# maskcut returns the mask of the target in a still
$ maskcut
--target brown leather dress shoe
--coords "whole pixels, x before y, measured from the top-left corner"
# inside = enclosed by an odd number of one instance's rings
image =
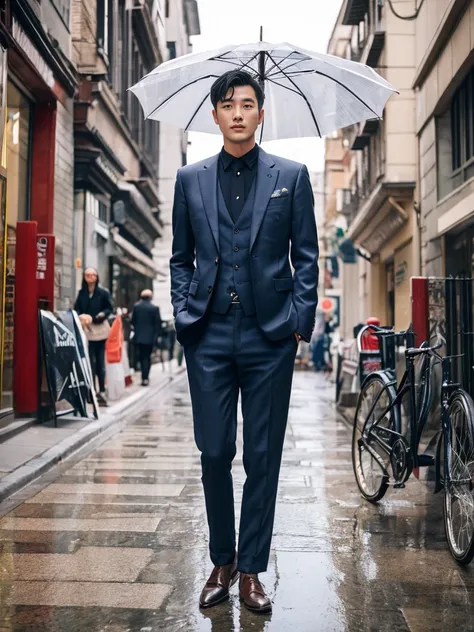
[[[215,566],[202,591],[199,602],[201,608],[208,608],[216,605],[228,599],[230,587],[234,585],[237,580],[239,575],[236,563],[223,566]]]
[[[271,612],[272,608],[271,602],[258,578],[258,574],[248,574],[240,573],[240,597],[246,608],[253,612],[263,613],[267,613]]]

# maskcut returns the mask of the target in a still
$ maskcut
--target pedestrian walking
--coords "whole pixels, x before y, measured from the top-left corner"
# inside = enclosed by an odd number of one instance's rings
[[[316,372],[320,372],[325,366],[324,350],[325,322],[324,313],[318,309],[316,313],[316,320],[311,341],[311,346],[313,367]]]
[[[78,314],[88,340],[89,353],[95,388],[97,378],[99,389],[97,399],[100,406],[107,406],[107,400],[105,392],[105,344],[110,332],[109,317],[113,311],[113,304],[108,290],[100,285],[98,272],[94,267],[87,267],[84,272],[82,285],[73,308]]]
[[[178,170],[173,211],[173,242],[171,262],[171,293],[178,341],[184,346],[193,410],[196,442],[201,453],[202,477],[210,536],[210,557],[215,567],[201,593],[200,606],[211,607],[227,598],[230,586],[240,577],[240,595],[248,610],[269,613],[272,605],[257,575],[267,570],[272,535],[279,473],[289,405],[295,357],[300,339],[311,340],[317,302],[318,268],[318,243],[311,184],[306,166],[265,153],[255,142],[255,134],[264,117],[262,88],[247,72],[229,71],[216,80],[211,89],[214,120],[223,134],[224,146],[219,155]],[[242,403],[244,447],[243,462],[247,477],[243,491],[237,555],[233,487],[231,469],[236,450],[237,405],[240,391]],[[289,261],[290,247],[294,276]]]
[[[141,292],[141,300],[133,307],[131,323],[134,329],[134,341],[139,358],[142,378],[142,386],[149,386],[149,376],[151,365],[151,355],[157,344],[158,338],[161,334],[162,324],[159,307],[152,303],[152,290],[146,289]]]

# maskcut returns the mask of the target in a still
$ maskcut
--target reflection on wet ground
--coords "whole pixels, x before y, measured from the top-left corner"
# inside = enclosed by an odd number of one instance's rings
[[[71,464],[0,520],[0,632],[153,632],[160,629],[169,632],[238,632],[396,631],[473,630],[474,570],[458,568],[449,555],[444,539],[441,498],[434,497],[417,482],[410,483],[404,491],[390,492],[378,507],[362,502],[354,484],[350,455],[350,431],[335,415],[331,389],[320,375],[296,373],[282,470],[272,553],[268,572],[261,577],[275,603],[272,616],[255,616],[241,607],[235,586],[230,601],[202,614],[197,607],[198,595],[212,567],[207,555],[207,530],[200,479],[199,458],[194,447],[190,403],[185,379],[175,384],[167,395],[150,403],[141,418],[76,462]],[[236,508],[238,513],[244,477],[240,458],[235,461]]]

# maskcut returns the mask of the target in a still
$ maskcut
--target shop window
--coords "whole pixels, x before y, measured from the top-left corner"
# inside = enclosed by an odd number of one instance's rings
[[[446,266],[446,276],[459,277],[472,277],[474,274],[474,227],[470,226],[459,233],[448,233],[445,238]]]
[[[168,41],[167,44],[168,51],[169,55],[168,56],[170,60],[176,58],[177,54],[176,47],[176,42],[172,41]]]
[[[386,325],[390,326],[394,326],[395,320],[395,270],[394,261],[391,261],[386,264],[386,286],[387,308],[387,321]]]
[[[131,127],[133,139],[137,142],[139,146],[145,153],[153,166],[156,176],[158,173],[160,126],[159,122],[148,119],[144,120],[139,100],[135,98],[131,101],[129,121]],[[132,68],[131,85],[135,84],[146,73],[146,69],[144,65],[136,42],[132,42]]]
[[[128,117],[130,112],[130,93],[127,88],[131,85],[130,74],[130,51],[131,27],[130,16],[131,12],[126,9],[126,0],[119,0],[118,23],[118,53],[117,82],[116,91],[120,99],[124,114]]]
[[[30,146],[31,142],[30,134],[31,130],[30,120],[31,116],[31,103],[16,87],[13,83],[9,81],[7,92],[7,159],[8,181],[8,223],[14,227],[18,221],[24,221],[29,219]]]
[[[110,205],[108,199],[104,196],[94,195],[88,191],[86,194],[86,211],[95,218],[108,225],[109,221],[109,209]]]
[[[8,182],[7,191],[7,224],[6,257],[5,316],[4,320],[3,379],[2,407],[13,405],[12,395],[13,383],[13,359],[15,279],[16,242],[16,226],[18,221],[29,220],[30,192],[31,129],[32,104],[10,80],[7,87],[6,159],[6,165]]]
[[[454,94],[449,108],[436,119],[437,138],[438,168],[438,198],[442,198],[474,176],[474,69],[472,69]]]
[[[99,51],[105,57],[108,62],[112,55],[113,33],[113,0],[97,0],[97,43]]]

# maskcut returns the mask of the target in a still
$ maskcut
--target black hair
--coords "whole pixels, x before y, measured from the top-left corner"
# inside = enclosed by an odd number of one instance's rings
[[[218,101],[223,102],[226,98],[228,91],[232,89],[232,98],[235,87],[244,86],[251,86],[254,90],[256,95],[259,111],[263,107],[265,95],[261,86],[255,78],[251,76],[248,72],[240,70],[232,70],[225,73],[217,79],[211,87],[210,96],[214,109],[217,109]]]

